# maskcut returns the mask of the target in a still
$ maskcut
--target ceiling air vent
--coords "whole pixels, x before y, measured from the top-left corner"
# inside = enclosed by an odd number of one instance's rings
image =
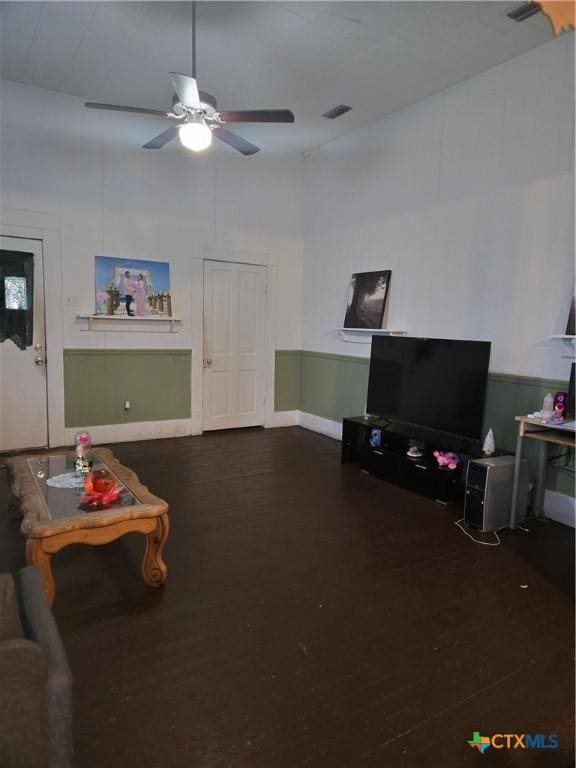
[[[350,111],[352,108],[349,106],[341,104],[329,110],[322,115],[325,118],[333,120],[337,118]]]
[[[540,5],[534,2],[526,2],[510,10],[506,15],[511,19],[518,22],[521,22],[534,15],[540,12]]]

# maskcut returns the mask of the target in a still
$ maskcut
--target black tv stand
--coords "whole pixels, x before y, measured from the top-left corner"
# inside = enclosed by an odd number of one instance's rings
[[[359,416],[343,419],[341,463],[357,462],[363,470],[375,476],[445,504],[461,502],[464,497],[465,482],[468,459],[484,457],[479,441],[427,429],[401,422],[392,422],[386,419]],[[460,457],[460,464],[456,470],[439,467],[433,454],[434,450],[455,452]],[[407,455],[409,448],[414,445],[421,450],[421,456],[413,457]],[[501,451],[493,455],[502,455]]]

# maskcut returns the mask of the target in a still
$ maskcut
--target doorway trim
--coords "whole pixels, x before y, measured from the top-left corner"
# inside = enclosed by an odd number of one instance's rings
[[[219,261],[260,266],[265,267],[265,371],[265,399],[263,427],[268,428],[274,427],[274,391],[277,277],[277,259],[274,254],[253,252],[206,246],[204,246],[202,259],[198,259],[201,273],[200,283],[202,287],[199,310],[196,314],[198,333],[193,333],[193,344],[197,352],[192,359],[192,387],[199,384],[200,398],[200,433],[203,425],[203,361],[204,339],[204,291],[203,278],[205,261]]]
[[[0,208],[0,234],[4,236],[42,241],[44,265],[44,304],[47,366],[47,430],[49,447],[66,445],[64,426],[64,397],[62,291],[60,235],[60,221],[58,216],[53,214],[6,208]]]

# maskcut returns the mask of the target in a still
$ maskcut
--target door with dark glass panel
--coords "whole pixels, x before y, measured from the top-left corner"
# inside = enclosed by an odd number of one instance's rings
[[[43,262],[41,241],[12,237],[0,237],[0,452],[19,450],[46,446],[48,442],[47,427],[47,396]]]

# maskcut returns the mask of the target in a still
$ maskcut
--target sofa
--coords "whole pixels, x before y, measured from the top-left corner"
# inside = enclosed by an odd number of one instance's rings
[[[0,768],[72,768],[72,677],[66,654],[54,618],[43,589],[39,572],[35,566],[22,568],[15,576],[8,574],[0,574],[0,724]]]

